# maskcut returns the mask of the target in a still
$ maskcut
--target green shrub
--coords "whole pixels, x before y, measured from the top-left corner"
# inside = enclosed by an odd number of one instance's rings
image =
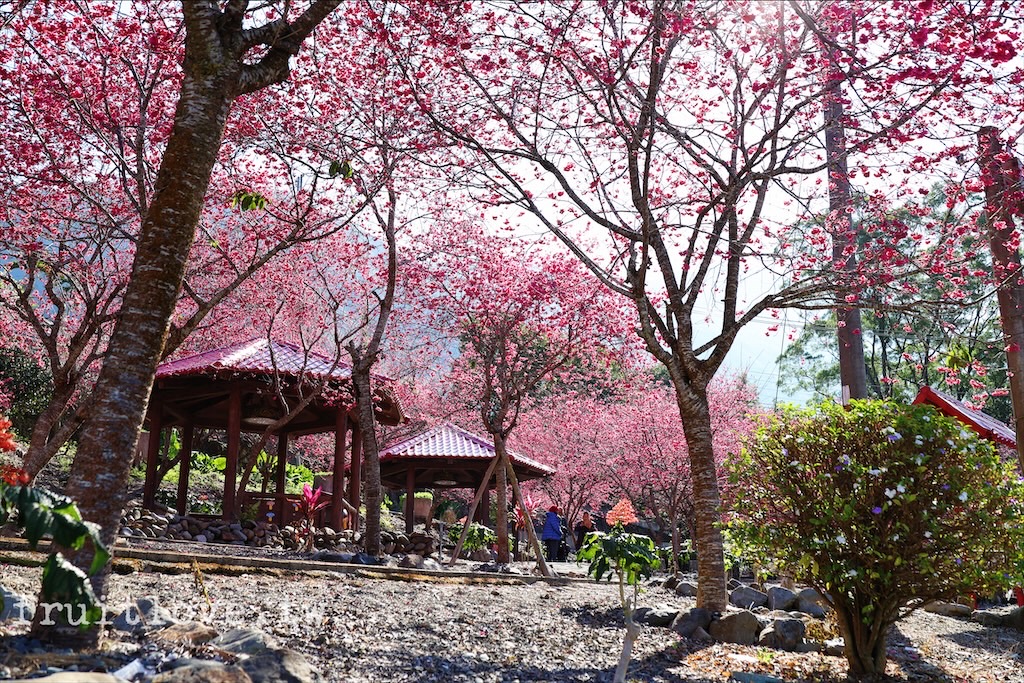
[[[884,672],[886,631],[906,611],[933,599],[944,599],[1020,579],[1024,487],[1012,468],[1001,462],[993,447],[956,421],[942,416],[931,407],[856,401],[847,409],[830,403],[813,410],[786,409],[763,424],[740,455],[727,463],[737,500],[730,529],[746,556],[796,576],[817,589],[833,607],[846,642],[846,651],[853,674]]]
[[[463,550],[469,553],[485,548],[490,548],[497,540],[496,534],[489,528],[485,526],[474,522],[470,524],[470,528],[463,545]],[[450,526],[447,533],[448,539],[453,545],[457,543],[461,535],[463,529],[463,525],[457,523]]]

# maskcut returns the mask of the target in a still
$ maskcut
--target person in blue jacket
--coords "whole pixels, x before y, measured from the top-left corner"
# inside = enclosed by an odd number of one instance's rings
[[[557,560],[559,546],[562,538],[561,521],[558,514],[559,510],[557,506],[552,505],[546,514],[545,521],[541,535],[541,539],[545,545],[547,560],[552,562]]]

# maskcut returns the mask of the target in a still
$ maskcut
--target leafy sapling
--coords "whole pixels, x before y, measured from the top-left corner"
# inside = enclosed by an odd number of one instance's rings
[[[627,533],[623,525],[637,521],[634,510],[627,499],[623,499],[608,514],[607,521],[615,525],[609,533],[594,532],[587,535],[577,557],[590,562],[588,572],[598,582],[607,577],[610,581],[613,575],[618,579],[619,593],[625,620],[626,632],[620,657],[614,679],[615,683],[624,683],[633,644],[639,633],[639,625],[633,621],[641,578],[649,578],[659,565],[657,549],[649,536]],[[627,594],[627,585],[632,587],[631,595]]]

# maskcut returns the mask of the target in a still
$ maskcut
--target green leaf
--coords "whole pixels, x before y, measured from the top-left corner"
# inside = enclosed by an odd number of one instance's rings
[[[240,190],[232,196],[230,203],[232,208],[237,208],[241,211],[245,211],[257,209],[264,210],[270,200],[259,193],[245,190]]]
[[[76,621],[81,620],[78,626],[84,630],[102,618],[102,609],[85,574],[79,569],[69,562],[58,552],[49,557],[43,568],[41,597],[41,601],[60,604],[64,606],[58,613],[63,621],[67,622],[69,616]],[[71,610],[70,616],[65,610]]]
[[[354,175],[354,169],[348,160],[340,161],[334,160],[330,162],[328,174],[331,179],[335,178],[339,176],[346,180],[351,179]]]

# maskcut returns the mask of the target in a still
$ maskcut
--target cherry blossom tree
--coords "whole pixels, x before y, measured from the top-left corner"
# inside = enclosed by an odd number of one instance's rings
[[[618,449],[615,457],[607,466],[617,488],[654,518],[664,520],[671,534],[673,556],[678,561],[681,549],[680,527],[685,526],[690,539],[696,538],[695,499],[686,436],[678,418],[678,410],[671,387],[646,386],[635,390],[618,405]],[[719,377],[708,386],[708,397],[716,468],[721,475],[723,463],[728,454],[738,452],[741,440],[751,433],[755,425],[753,417],[759,410],[755,389],[740,378]]]
[[[205,0],[181,3],[177,34],[142,33],[156,44],[182,34],[185,40],[179,80],[170,84],[171,102],[177,93],[173,116],[164,118],[165,143],[149,157],[158,165],[150,190],[136,194],[145,197],[132,263],[85,419],[67,493],[78,501],[84,517],[101,525],[103,541],[113,545],[131,458],[146,407],[156,367],[163,355],[171,319],[177,305],[192,248],[234,103],[249,96],[286,81],[304,42],[336,8],[340,0],[313,0],[303,3],[264,3],[251,7],[248,0],[230,0],[224,4]],[[83,16],[76,2],[57,8],[51,3],[35,3],[22,10],[27,29],[18,35],[53,37],[64,29],[61,47],[86,46],[79,52],[101,59],[89,21],[63,24],[62,18]],[[243,206],[263,203],[250,187],[234,195]],[[60,68],[36,79],[39,84],[63,86],[58,76],[67,72]],[[43,65],[47,60],[32,50],[33,40],[25,40],[28,64],[37,56]],[[148,130],[153,124],[135,119],[134,132]],[[116,14],[122,3],[114,3],[105,10],[108,17]],[[7,21],[4,35],[18,31]]]
[[[421,284],[421,294],[437,329],[448,329],[451,343],[459,345],[450,380],[463,400],[477,411],[482,426],[493,439],[498,460],[496,493],[499,562],[508,562],[507,477],[514,477],[507,455],[507,443],[532,395],[542,383],[568,371],[572,360],[593,354],[596,348],[613,343],[623,332],[614,304],[603,287],[589,276],[578,263],[543,245],[492,236],[475,224],[463,222],[428,236],[422,243],[416,276]]]
[[[15,79],[20,86],[5,90],[0,115],[11,142],[0,151],[7,195],[0,217],[10,231],[0,250],[0,326],[7,342],[34,353],[53,375],[53,393],[32,434],[25,467],[34,475],[81,426],[90,393],[125,292],[141,224],[151,204],[157,172],[173,124],[175,85],[181,82],[185,23],[165,6],[63,2],[15,13],[5,25],[0,58],[28,77]],[[331,236],[344,228],[377,193],[389,168],[352,141],[362,136],[334,100],[329,108],[306,94],[317,84],[304,74],[302,95],[253,93],[228,118],[198,222],[199,238],[192,243],[163,356],[176,351],[194,331],[215,330],[223,341],[234,331],[249,338],[267,327],[276,287],[300,256],[284,257],[294,247]],[[334,117],[300,117],[294,113],[318,106]],[[243,11],[246,3],[231,3],[231,13]],[[248,289],[242,285],[252,278],[263,281]],[[336,77],[329,88],[342,90]]]
[[[645,347],[668,370],[688,446],[696,509],[700,605],[719,610],[727,605],[719,519],[719,497],[708,389],[743,326],[760,314],[788,307],[848,308],[857,303],[866,284],[897,286],[905,272],[934,270],[959,274],[956,262],[940,249],[932,260],[892,264],[885,249],[912,237],[898,228],[880,233],[855,265],[844,247],[837,260],[831,245],[844,239],[841,220],[795,239],[785,228],[825,203],[828,184],[822,104],[835,89],[831,78],[843,78],[845,151],[850,181],[872,185],[880,197],[926,189],[930,170],[962,171],[950,162],[971,146],[963,124],[983,115],[1009,124],[1021,120],[1014,72],[1005,65],[1014,52],[1015,28],[996,2],[962,3],[782,3],[650,2],[517,4],[474,7],[464,19],[438,27],[439,52],[428,57],[394,36],[396,50],[434,123],[469,153],[451,176],[485,205],[527,214],[553,234],[611,288],[633,304]],[[779,276],[758,292],[747,285],[754,271]]]
[[[525,455],[556,468],[555,474],[538,482],[536,486],[548,501],[558,506],[569,527],[573,527],[584,510],[598,511],[610,498],[612,485],[608,464],[618,443],[619,415],[615,404],[600,397],[576,393],[550,395],[523,413],[515,435],[514,449]]]

